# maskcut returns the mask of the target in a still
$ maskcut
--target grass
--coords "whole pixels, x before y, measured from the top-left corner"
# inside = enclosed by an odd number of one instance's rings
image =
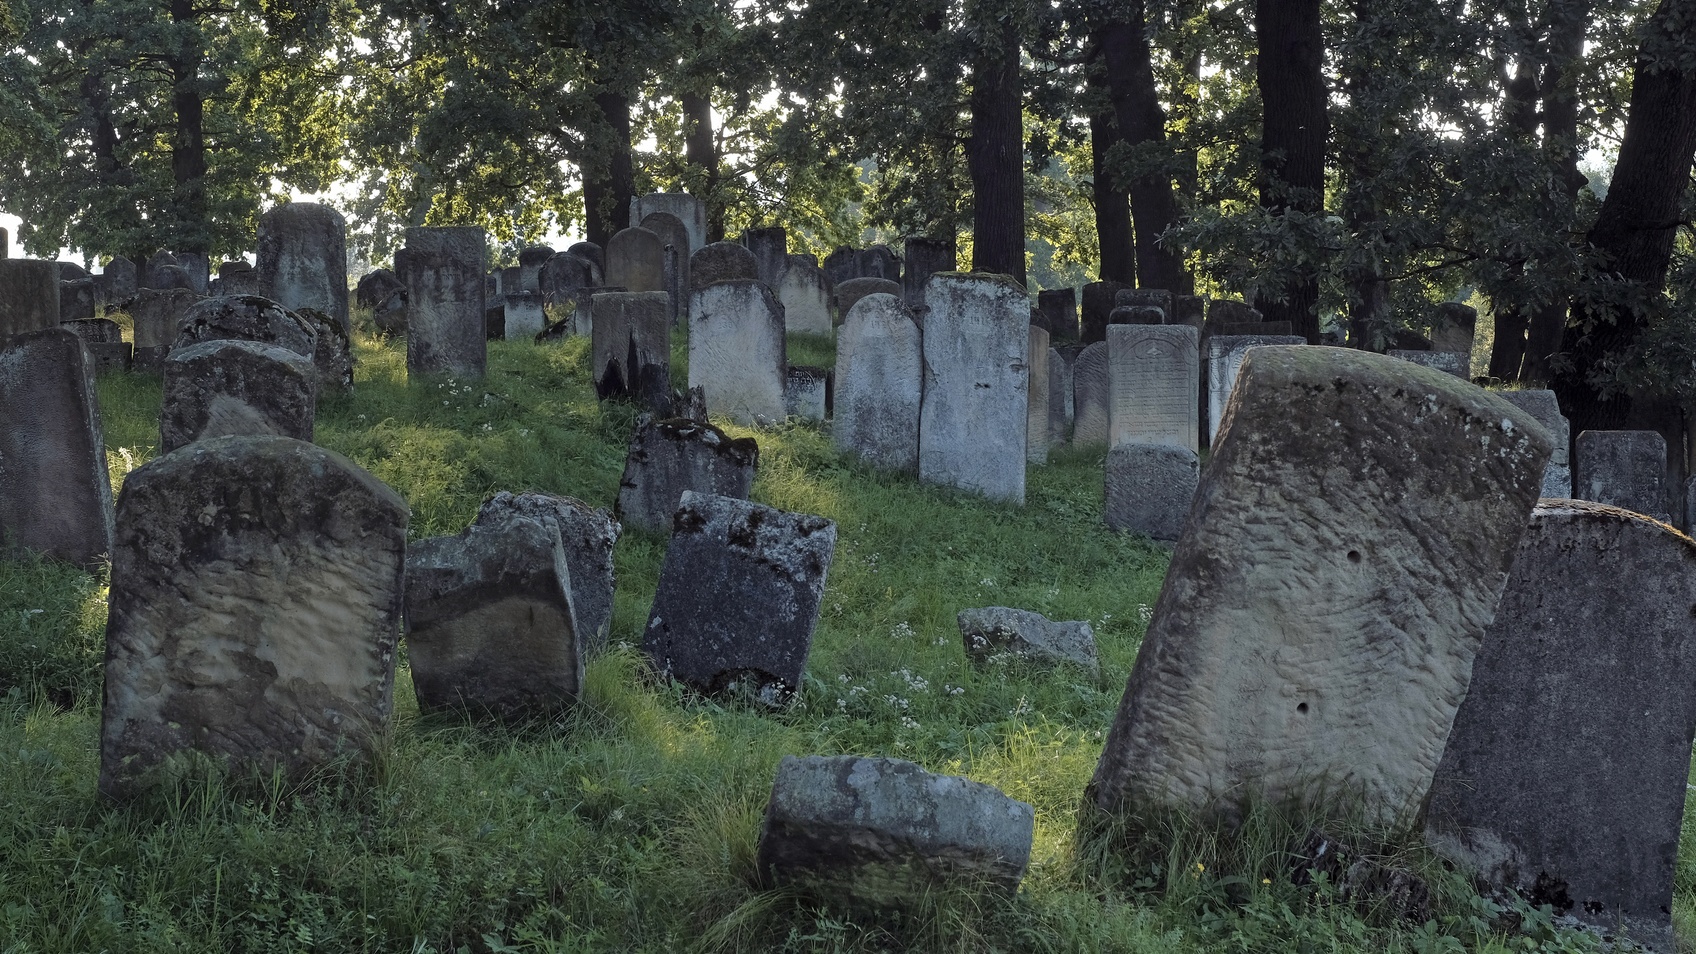
[[[1401,846],[1384,864],[1425,875],[1438,895],[1428,916],[1412,923],[1311,876],[1291,849],[1308,833],[1297,821],[1260,811],[1232,838],[1175,818],[1150,845],[1130,846],[1119,833],[1079,830],[1079,807],[1166,568],[1165,550],[1103,528],[1101,453],[1062,452],[1031,473],[1027,507],[1013,508],[872,471],[835,454],[823,428],[797,423],[755,433],[763,453],[754,499],[835,519],[840,537],[803,691],[794,709],[775,715],[691,700],[646,678],[637,646],[666,541],[631,531],[618,544],[613,649],[590,664],[583,704],[561,722],[502,730],[419,716],[404,667],[397,678],[395,728],[371,771],[336,766],[301,784],[232,777],[210,769],[133,806],[113,807],[95,798],[105,584],[98,576],[47,563],[0,563],[0,952],[571,951],[1074,951],[1085,952],[1590,950],[1586,936],[1558,932],[1535,912],[1483,902],[1414,846]],[[492,344],[485,380],[405,382],[404,344],[360,336],[357,393],[321,401],[316,440],[367,467],[410,501],[412,538],[459,532],[493,491],[540,489],[611,505],[635,413],[595,403],[588,378],[586,342]],[[764,802],[781,756],[814,753],[888,754],[992,784],[1037,809],[1032,868],[1016,900],[939,893],[898,914],[862,912],[754,886],[753,859]],[[967,666],[953,614],[981,605],[1010,605],[1092,623],[1100,644],[1102,675]],[[112,375],[99,382],[114,483],[155,453],[160,395],[157,377]],[[1681,922],[1696,914],[1696,863],[1684,862],[1678,901]],[[829,364],[829,342],[796,340],[791,358]]]

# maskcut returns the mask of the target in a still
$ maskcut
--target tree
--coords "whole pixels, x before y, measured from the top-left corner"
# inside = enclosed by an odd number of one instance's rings
[[[973,232],[973,270],[1012,275],[1022,285],[1027,281],[1025,257],[1025,204],[1022,107],[1020,73],[1021,27],[1026,14],[1021,0],[976,0],[968,5],[969,29],[974,35],[976,52],[971,66],[970,133],[966,147],[968,168],[972,179]]]
[[[1323,69],[1324,47],[1319,0],[1257,0],[1255,22],[1258,44],[1258,81],[1263,107],[1259,188],[1260,204],[1277,217],[1314,217],[1323,212],[1328,134],[1327,90]],[[1255,302],[1268,321],[1286,320],[1313,345],[1319,343],[1318,278],[1312,267],[1301,267],[1295,280],[1280,289],[1264,291]]]

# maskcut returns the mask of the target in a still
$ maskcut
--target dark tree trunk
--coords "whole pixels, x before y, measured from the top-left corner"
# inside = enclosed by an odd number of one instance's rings
[[[688,191],[701,199],[708,207],[708,241],[720,241],[724,233],[724,209],[721,202],[716,201],[715,193],[718,182],[718,161],[710,95],[686,92],[681,97],[684,118],[686,177]]]
[[[1098,276],[1101,280],[1135,285],[1135,258],[1129,196],[1111,167],[1110,154],[1115,144],[1122,141],[1106,87],[1105,70],[1100,61],[1101,44],[1096,36],[1091,42],[1091,59],[1088,80],[1094,106],[1090,115],[1093,202],[1100,261]]]
[[[635,194],[631,142],[630,98],[622,93],[609,91],[597,94],[594,98],[606,128],[604,148],[590,152],[591,160],[582,171],[587,240],[604,247],[614,234],[629,226],[629,208]]]
[[[970,139],[967,145],[967,162],[973,189],[973,270],[1011,275],[1022,285],[1026,282],[1024,216],[1022,103],[1019,72],[1020,46],[1016,18],[1008,16],[998,25],[988,17],[982,36],[984,43],[973,66]]]
[[[1135,3],[1127,21],[1106,23],[1099,32],[1102,56],[1119,130],[1127,143],[1140,151],[1162,152],[1165,142],[1165,115],[1158,98],[1142,4]],[[1161,249],[1158,237],[1176,221],[1177,209],[1169,174],[1162,169],[1136,175],[1128,185],[1134,224],[1138,286],[1181,291],[1187,284],[1181,257]]]
[[[1275,214],[1293,211],[1316,214],[1323,208],[1325,161],[1328,136],[1327,92],[1322,71],[1323,49],[1319,0],[1256,0],[1257,76],[1263,102],[1263,127],[1259,191],[1261,204]],[[1255,302],[1267,321],[1290,320],[1293,330],[1315,345],[1319,340],[1317,275],[1309,269],[1284,289],[1282,302],[1267,294]]]
[[[172,103],[175,119],[172,135],[173,213],[172,243],[181,251],[204,253],[209,251],[209,212],[205,179],[208,170],[204,129],[204,104],[199,82],[199,72],[203,57],[194,5],[190,0],[171,0],[170,9],[176,39],[168,59],[172,82]]]
[[[1351,292],[1348,320],[1348,341],[1351,347],[1381,353],[1387,348],[1391,332],[1390,293],[1383,256],[1378,252],[1383,236],[1382,209],[1374,186],[1385,165],[1379,137],[1366,132],[1381,127],[1385,117],[1372,110],[1382,77],[1381,65],[1351,50],[1344,57],[1343,69],[1350,105],[1342,119],[1352,124],[1357,134],[1340,136],[1338,160],[1345,185],[1341,201],[1350,231],[1362,247],[1363,261],[1346,269]],[[1384,33],[1386,26],[1372,0],[1356,0],[1351,4],[1357,35],[1376,38]]]
[[[1489,376],[1505,382],[1514,382],[1520,380],[1531,317],[1518,300],[1498,300],[1493,301],[1495,327],[1488,372]],[[1503,128],[1509,135],[1522,142],[1529,142],[1535,137],[1538,123],[1537,110],[1538,88],[1534,58],[1528,52],[1517,57],[1514,76],[1504,84]],[[1525,263],[1519,262],[1511,266],[1510,271],[1517,278],[1525,273]]]

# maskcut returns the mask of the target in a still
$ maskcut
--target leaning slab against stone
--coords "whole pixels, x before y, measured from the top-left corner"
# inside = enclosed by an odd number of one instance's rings
[[[1104,515],[1107,525],[1114,530],[1141,534],[1158,541],[1170,543],[1180,539],[1200,480],[1199,457],[1193,449],[1174,444],[1154,444],[1131,442],[1112,447],[1106,457],[1104,486],[1105,500]]]
[[[1541,496],[1545,498],[1562,499],[1573,497],[1573,486],[1570,462],[1570,424],[1560,411],[1556,396],[1552,390],[1534,389],[1493,391],[1493,393],[1529,414],[1547,429],[1554,445],[1554,449],[1544,475]]]
[[[1110,447],[1132,442],[1170,444],[1196,453],[1198,428],[1197,389],[1199,385],[1198,331],[1185,325],[1110,325],[1107,331],[1108,385],[1109,394],[1108,425]]]
[[[923,373],[920,332],[906,304],[896,295],[885,293],[862,298],[843,323],[837,342],[832,434],[836,447],[876,467],[911,474],[917,471],[919,423]]]
[[[0,557],[19,551],[90,566],[112,550],[113,505],[92,362],[81,340],[69,331],[53,328],[16,335],[0,343]]]
[[[623,524],[656,533],[669,532],[683,492],[690,491],[746,499],[758,468],[759,445],[751,438],[732,439],[711,424],[679,418],[656,421],[646,417],[640,420],[630,443],[614,512]]]
[[[597,293],[591,299],[592,340],[591,365],[597,397],[602,400],[616,398],[629,399],[654,412],[665,413],[670,409],[670,299],[665,291]]]
[[[1466,694],[1473,657],[1492,618],[1532,507],[1550,449],[1546,432],[1526,414],[1478,388],[1431,369],[1348,348],[1257,347],[1242,364],[1239,388],[1212,452],[1089,793],[1096,805],[1116,814],[1163,806],[1230,818],[1249,800],[1286,804],[1329,820],[1393,826],[1409,823],[1428,790],[1457,708]]]
[[[1573,495],[1578,499],[1593,501],[1651,516],[1665,522],[1668,518],[1668,507],[1664,488],[1667,469],[1667,452],[1664,438],[1655,431],[1608,431],[1592,430],[1580,433],[1575,442]]]
[[[1072,368],[1074,408],[1074,423],[1072,441],[1075,446],[1108,445],[1111,423],[1111,383],[1109,346],[1104,339],[1084,347],[1077,355]]]
[[[622,528],[610,513],[571,497],[535,492],[515,494],[502,491],[482,505],[476,522],[485,523],[508,519],[512,515],[523,515],[538,519],[551,519],[558,527],[570,576],[570,594],[580,642],[587,657],[604,650],[607,641],[616,583],[613,550]]]
[[[396,640],[401,619],[408,508],[395,492],[344,457],[313,445],[283,437],[224,437],[195,443],[150,462],[128,475],[118,506],[107,630],[100,789],[108,797],[129,794],[148,770],[190,749],[263,771],[278,769],[297,777],[339,756],[364,754],[386,733],[391,712]]]
[[[571,579],[559,527],[551,517],[504,510],[480,513],[475,523],[456,536],[431,538],[409,544],[406,561],[407,653],[421,712],[459,711],[511,720],[548,716],[572,707],[582,687],[583,651],[571,599]]]
[[[275,435],[309,442],[313,439],[317,384],[313,361],[288,349],[260,342],[227,339],[207,341],[174,351],[165,363],[160,431],[160,451],[165,454],[197,440],[232,435]]]
[[[967,657],[978,666],[1003,663],[1011,659],[1037,663],[1066,663],[1078,666],[1096,675],[1099,671],[1096,644],[1092,628],[1087,621],[1055,621],[1033,611],[1004,607],[986,607],[959,611],[957,619]]]
[[[1689,623],[1696,603],[1696,542],[1641,515],[1589,502],[1550,500],[1535,510],[1495,617],[1473,663],[1471,688],[1457,715],[1429,797],[1425,835],[1438,852],[1496,887],[1516,889],[1562,914],[1669,954],[1675,950],[1670,915],[1696,716],[1696,636]]]
[[[743,694],[773,708],[788,703],[800,686],[836,541],[836,524],[823,517],[782,511],[743,499],[685,491],[674,517],[673,533],[661,567],[657,590],[643,638],[643,650],[657,672],[705,694]]]
[[[1391,350],[1387,352],[1389,356],[1436,369],[1463,379],[1469,379],[1469,355],[1456,352],[1434,351]]]
[[[1216,440],[1236,382],[1239,370],[1249,349],[1264,346],[1306,344],[1306,339],[1298,336],[1280,335],[1212,335],[1207,341],[1206,370],[1209,422],[1206,436],[1209,444]]]
[[[924,332],[924,391],[921,408],[919,475],[921,481],[978,492],[993,500],[1023,505],[1025,496],[1026,426],[1028,411],[1029,306],[1024,289],[1010,277],[981,273],[944,273],[933,275],[925,293],[929,309]]]
[[[315,203],[293,202],[270,209],[260,217],[257,232],[256,270],[262,294],[290,310],[309,308],[325,313],[345,326],[349,322],[349,312],[344,217],[330,206]]]
[[[405,267],[397,270],[407,284],[407,365],[409,376],[441,373],[480,378],[486,369],[486,289],[487,255],[484,230],[473,227],[411,227],[406,230]]]
[[[314,355],[317,347],[317,330],[312,322],[268,299],[255,296],[227,296],[199,300],[180,317],[171,347],[172,352],[203,342],[215,340],[245,340],[277,345],[310,358]]]
[[[1028,865],[1034,833],[1034,808],[987,785],[960,777],[933,774],[912,763],[896,759],[849,756],[787,756],[780,762],[760,838],[755,864],[762,880],[881,906],[906,906],[941,885],[983,886],[1010,895],[1016,892]]]
[[[879,278],[854,278],[842,282],[834,286],[831,296],[834,305],[835,321],[839,324],[845,321],[857,303],[864,298],[874,294],[890,294],[899,297],[903,294],[899,284],[891,280]]]
[[[709,411],[744,425],[781,423],[786,415],[784,378],[787,358],[783,310],[768,286],[758,280],[733,280],[717,281],[694,292],[689,300],[688,386],[703,388]]]
[[[60,322],[60,274],[57,262],[20,259],[0,259],[0,345],[11,336],[56,327]]]
[[[691,292],[702,290],[716,282],[736,280],[758,280],[758,264],[753,253],[740,243],[722,241],[709,244],[694,251],[689,262]]]

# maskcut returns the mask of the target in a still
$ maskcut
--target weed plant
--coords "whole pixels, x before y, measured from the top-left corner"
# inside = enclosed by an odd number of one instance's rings
[[[1181,818],[1162,821],[1149,850],[1130,850],[1122,832],[1079,830],[1079,807],[1166,569],[1164,549],[1103,527],[1101,453],[1068,451],[1031,470],[1027,506],[1010,507],[874,471],[836,454],[820,426],[796,422],[753,433],[762,448],[754,499],[835,519],[840,536],[804,686],[794,707],[777,715],[692,698],[649,677],[637,650],[666,540],[629,531],[615,550],[619,582],[609,651],[589,663],[581,706],[558,722],[501,729],[419,714],[404,666],[397,677],[394,727],[373,765],[332,767],[305,781],[233,776],[207,764],[136,804],[112,807],[95,797],[106,584],[102,575],[40,562],[0,563],[0,952],[425,952],[728,951],[1405,952],[1590,950],[1587,936],[1556,931],[1542,914],[1487,903],[1412,846],[1396,857],[1435,885],[1431,915],[1413,923],[1346,898],[1293,854],[1306,830],[1262,812],[1230,839]],[[636,414],[622,405],[597,405],[589,382],[587,342],[491,344],[486,378],[406,381],[404,343],[360,335],[356,393],[321,398],[316,440],[370,470],[408,499],[413,539],[460,531],[496,490],[562,492],[610,508]],[[779,758],[805,753],[891,755],[994,785],[1037,809],[1031,871],[1015,900],[941,890],[898,913],[856,911],[829,900],[756,889],[754,858],[762,812]],[[953,617],[960,608],[1001,604],[1092,623],[1101,648],[1101,674],[968,666]],[[99,383],[113,484],[157,452],[158,377],[107,375]],[[1679,882],[1679,917],[1690,920],[1696,868],[1686,857]],[[795,340],[791,354],[828,365],[828,341]]]

